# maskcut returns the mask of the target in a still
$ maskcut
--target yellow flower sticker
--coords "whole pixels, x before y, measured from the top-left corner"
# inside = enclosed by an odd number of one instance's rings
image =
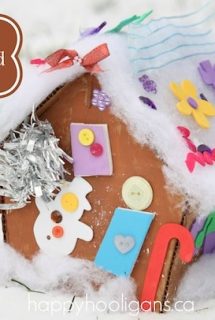
[[[192,115],[195,120],[202,128],[206,128],[206,129],[210,127],[210,124],[207,118],[207,116],[215,116],[215,106],[209,102],[198,97],[198,95],[197,90],[195,86],[192,82],[188,80],[184,80],[181,84],[176,84],[178,83],[172,82],[170,84],[170,88],[179,101],[176,106],[180,113],[184,115],[188,116]]]

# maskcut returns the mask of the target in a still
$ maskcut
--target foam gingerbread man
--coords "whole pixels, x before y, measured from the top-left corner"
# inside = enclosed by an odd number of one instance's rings
[[[91,206],[86,197],[87,194],[92,191],[91,185],[84,179],[80,177],[75,177],[72,182],[65,182],[62,188],[53,201],[49,202],[45,202],[42,198],[36,198],[36,204],[39,210],[39,214],[34,225],[34,235],[37,243],[41,250],[42,251],[50,255],[59,256],[64,256],[72,253],[76,245],[78,239],[81,239],[85,241],[91,241],[93,237],[93,231],[90,227],[79,220],[82,216],[85,210],[91,210]]]

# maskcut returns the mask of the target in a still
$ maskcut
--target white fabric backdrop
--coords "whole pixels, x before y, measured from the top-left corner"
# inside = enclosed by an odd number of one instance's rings
[[[117,23],[122,19],[134,14],[140,14],[147,10],[153,9],[153,16],[156,17],[164,15],[178,15],[188,13],[193,11],[208,0],[127,0],[39,0],[35,1],[29,0],[1,0],[0,9],[1,13],[11,15],[20,25],[23,31],[24,39],[22,54],[28,58],[35,55],[42,56],[56,48],[69,46],[72,41],[78,37],[80,29],[88,27],[95,26],[105,20],[108,22],[110,27]]]

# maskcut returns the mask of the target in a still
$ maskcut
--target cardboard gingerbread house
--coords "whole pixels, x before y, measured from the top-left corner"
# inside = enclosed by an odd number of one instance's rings
[[[33,60],[39,67],[31,66],[26,68],[26,76],[19,90],[11,97],[7,98],[2,110],[0,139],[6,143],[10,142],[9,130],[13,129],[20,130],[19,126],[31,112],[34,104],[39,122],[48,121],[51,125],[63,151],[73,158],[73,163],[66,162],[65,167],[68,173],[52,199],[47,199],[42,195],[31,199],[24,207],[2,210],[4,241],[25,257],[31,260],[40,250],[46,254],[60,257],[69,255],[74,258],[89,260],[97,268],[115,277],[133,278],[136,285],[136,294],[142,303],[155,301],[159,301],[161,306],[160,311],[164,310],[166,301],[172,302],[178,286],[186,268],[186,263],[191,262],[193,254],[193,239],[189,231],[191,225],[200,209],[205,216],[213,207],[213,198],[208,189],[215,181],[207,175],[213,175],[213,150],[206,146],[212,140],[215,111],[210,99],[212,93],[210,79],[202,74],[207,73],[211,65],[210,61],[205,62],[210,49],[200,57],[195,54],[195,46],[190,46],[187,55],[177,60],[174,55],[182,57],[181,49],[165,55],[161,53],[158,60],[152,53],[159,32],[156,21],[143,24],[131,23],[127,33],[112,32],[85,37],[72,45],[73,50],[58,50],[44,60]],[[170,52],[174,43],[166,41],[157,45],[162,53],[168,45]],[[13,202],[7,197],[2,196],[1,201],[5,208]],[[198,136],[199,145],[203,146],[198,151],[191,137]],[[192,81],[203,92],[207,100],[199,96]],[[179,36],[182,46],[186,46],[188,39]],[[200,194],[207,198],[207,203],[200,198]],[[181,29],[184,22],[185,18],[181,18]]]

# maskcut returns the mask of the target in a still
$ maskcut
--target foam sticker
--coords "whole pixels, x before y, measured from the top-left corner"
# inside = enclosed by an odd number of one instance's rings
[[[187,263],[191,261],[194,253],[194,243],[193,238],[191,234],[188,229],[181,225],[172,223],[170,223],[161,226],[156,237],[148,265],[143,288],[141,298],[141,309],[148,312],[151,306],[156,306],[154,302],[156,298],[157,291],[162,273],[163,268],[168,251],[170,243],[173,239],[177,239],[179,242],[179,255],[182,262]]]
[[[205,84],[213,87],[214,89],[215,87],[215,66],[209,61],[211,60],[206,60],[201,62],[200,61],[198,69],[202,79]]]
[[[195,252],[197,255],[200,251],[204,254],[211,254],[215,252],[215,212],[211,212],[208,217],[204,219],[200,219],[198,218],[193,225],[191,229],[191,232],[195,240],[195,248],[196,248]]]
[[[71,123],[71,137],[72,151],[74,162],[74,176],[110,176],[113,172],[113,168],[111,151],[107,124],[91,124]]]
[[[204,167],[207,165],[214,165],[215,159],[215,149],[214,149],[209,152],[208,151],[200,152],[198,151],[194,153],[190,152],[187,155],[185,162],[188,169],[191,173],[193,172],[197,163]]]
[[[215,116],[215,107],[213,104],[206,100],[199,98],[196,86],[189,80],[184,80],[179,84],[172,82],[170,84],[170,88],[175,96],[177,97],[179,101],[176,106],[180,113],[186,116],[192,116],[198,125],[203,128],[207,129],[211,126],[207,118],[209,116]]]
[[[97,253],[95,260],[95,265],[100,268],[112,273],[117,276],[129,276],[132,271],[144,241],[154,217],[153,213],[138,211],[127,209],[121,208],[117,208],[114,213],[113,217],[107,230],[103,240]]]
[[[82,216],[85,210],[91,210],[91,206],[86,197],[87,194],[92,191],[92,187],[85,179],[76,177],[72,182],[65,182],[61,190],[53,201],[49,202],[45,202],[42,198],[36,198],[36,204],[39,210],[39,214],[34,225],[34,235],[37,243],[41,250],[47,254],[57,256],[61,255],[63,256],[72,253],[76,245],[78,239],[81,239],[85,241],[91,241],[93,237],[93,232],[90,227],[79,220]]]

